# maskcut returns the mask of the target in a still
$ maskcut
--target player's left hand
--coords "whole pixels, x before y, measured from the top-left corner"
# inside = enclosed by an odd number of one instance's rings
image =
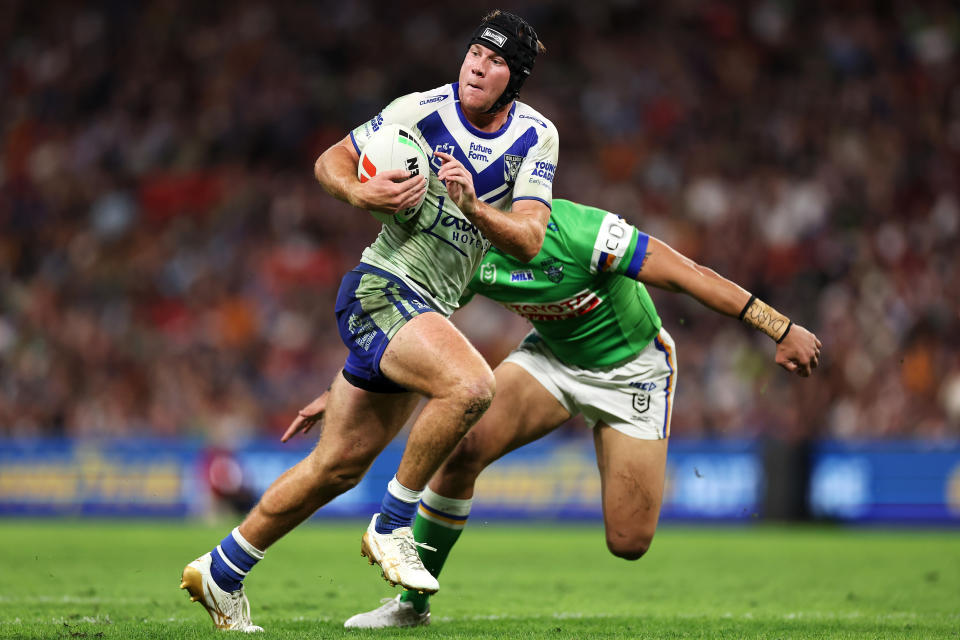
[[[477,211],[479,204],[476,194],[472,176],[462,163],[451,155],[440,151],[435,151],[435,155],[441,159],[442,164],[436,176],[445,184],[450,198],[465,216],[471,216]]]
[[[786,336],[777,346],[775,359],[778,364],[788,371],[806,377],[810,376],[819,365],[821,342],[814,334],[800,325],[794,324],[790,328]]]
[[[297,416],[282,436],[280,441],[285,443],[287,441],[299,432],[306,433],[318,422],[323,419],[324,414],[327,403],[329,391],[325,391],[305,407],[299,411]]]

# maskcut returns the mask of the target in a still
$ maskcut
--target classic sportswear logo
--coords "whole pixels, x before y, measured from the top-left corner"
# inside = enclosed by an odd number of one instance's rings
[[[446,95],[439,95],[424,99],[419,102],[420,106],[438,102],[442,102],[444,100],[449,96]]]
[[[506,36],[490,28],[486,28],[483,32],[480,37],[494,43],[499,47],[502,47],[507,40]]]
[[[525,114],[520,114],[517,119],[528,119],[532,120],[544,128],[547,128],[547,124],[543,121],[533,116]]]

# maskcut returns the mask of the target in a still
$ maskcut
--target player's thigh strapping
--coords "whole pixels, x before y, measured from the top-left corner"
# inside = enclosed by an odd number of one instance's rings
[[[535,331],[531,332],[505,360],[521,366],[539,381],[561,404],[571,415],[582,414],[591,429],[600,421],[629,436],[640,439],[655,440],[668,437],[677,377],[677,368],[674,341],[664,328],[653,340],[633,358],[609,367],[588,369],[567,364],[558,359]]]
[[[368,391],[394,393],[408,391],[385,377],[380,368],[381,358],[389,342],[404,325],[418,315],[435,310],[418,294],[397,277],[385,271],[366,264],[361,264],[344,276],[338,294],[335,310],[341,339],[349,350],[342,375],[353,385]]]

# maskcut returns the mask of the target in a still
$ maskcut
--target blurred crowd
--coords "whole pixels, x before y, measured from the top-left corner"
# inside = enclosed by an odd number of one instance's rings
[[[331,313],[339,281],[380,229],[371,216],[332,199],[312,178],[315,157],[397,96],[455,80],[467,38],[484,11],[468,2],[191,2],[183,0],[5,1],[0,7],[0,436],[195,436],[225,443],[281,433],[300,407],[326,387],[346,356]],[[546,47],[520,97],[556,122],[562,143],[554,194],[611,210],[741,284],[819,335],[824,344],[821,368],[807,381],[777,369],[770,340],[675,293],[652,292],[666,326],[677,340],[681,373],[672,433],[686,437],[958,438],[960,431],[960,13],[954,3],[753,1],[505,3],[535,24]],[[453,317],[495,365],[527,330],[523,321],[479,300]]]

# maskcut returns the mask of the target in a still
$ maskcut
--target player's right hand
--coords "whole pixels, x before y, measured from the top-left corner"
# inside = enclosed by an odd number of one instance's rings
[[[809,377],[819,365],[821,341],[811,332],[799,325],[793,324],[784,338],[777,346],[775,359],[777,363],[785,369],[802,377]]]
[[[400,169],[382,171],[357,187],[357,196],[355,205],[364,209],[391,214],[416,206],[421,200],[428,186],[427,179],[409,171]]]
[[[297,416],[282,436],[281,442],[286,442],[299,432],[306,433],[318,422],[323,419],[328,397],[329,391],[325,391],[305,407],[299,411]]]

